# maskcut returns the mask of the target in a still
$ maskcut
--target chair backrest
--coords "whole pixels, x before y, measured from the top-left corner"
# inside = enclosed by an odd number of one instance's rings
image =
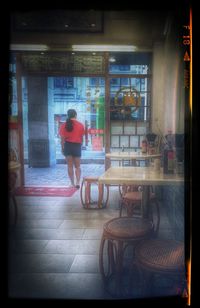
[[[142,187],[137,185],[120,185],[119,187],[119,191],[122,198],[127,192],[142,191]]]

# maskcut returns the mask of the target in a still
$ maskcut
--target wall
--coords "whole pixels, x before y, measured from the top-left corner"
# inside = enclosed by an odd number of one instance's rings
[[[172,130],[172,133],[184,133],[184,120],[185,116],[184,112],[185,108],[184,77],[184,63],[181,50],[179,44],[179,39],[180,35],[176,28],[177,25],[172,23],[169,33],[166,36],[165,42],[157,42],[154,44],[153,57],[153,66],[152,70],[153,78],[152,101],[153,108],[152,109],[152,131],[158,134],[158,126],[164,135],[168,133],[168,130]]]
[[[172,133],[184,133],[185,129],[184,125],[185,119],[185,104],[186,104],[184,84],[184,62],[180,45],[180,29],[177,24],[175,18],[170,20],[170,25],[167,32],[165,41],[155,42],[153,50],[153,60],[152,73],[153,77],[152,88],[152,131],[159,134],[160,132],[164,135],[168,134],[168,130],[172,130]],[[157,189],[160,197],[162,201],[162,205],[166,210],[171,228],[172,227],[174,239],[180,240],[184,241],[185,233],[185,206],[186,206],[184,190],[184,186],[165,186]]]

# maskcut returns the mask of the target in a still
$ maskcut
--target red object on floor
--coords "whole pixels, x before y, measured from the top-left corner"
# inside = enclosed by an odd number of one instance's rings
[[[20,187],[16,189],[15,194],[15,195],[20,196],[56,196],[71,197],[77,190],[77,188],[73,187]]]

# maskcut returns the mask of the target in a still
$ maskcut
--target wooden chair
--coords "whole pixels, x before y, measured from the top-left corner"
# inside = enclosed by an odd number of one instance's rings
[[[134,185],[130,186],[123,185],[120,190],[121,198],[120,208],[119,215],[121,218],[122,214],[124,208],[126,211],[126,215],[129,217],[142,217],[142,186],[138,186]],[[151,189],[149,204],[149,214],[154,226],[154,236],[157,236],[159,230],[160,220],[160,213],[159,204],[155,194],[152,190],[152,186]],[[155,209],[154,211],[154,207],[155,205]]]

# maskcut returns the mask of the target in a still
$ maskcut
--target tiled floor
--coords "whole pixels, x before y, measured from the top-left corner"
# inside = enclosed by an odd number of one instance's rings
[[[25,167],[25,185],[28,186],[66,186],[70,185],[70,182],[67,173],[67,164],[56,164],[55,166],[48,168],[29,168],[26,164]],[[98,176],[102,174],[105,170],[105,168],[104,164],[82,164],[81,167],[81,176]]]
[[[11,221],[9,236],[9,298],[70,299],[113,299],[114,297],[105,291],[99,271],[99,247],[104,223],[110,219],[118,216],[119,212],[119,193],[117,187],[110,187],[110,193],[109,204],[108,208],[97,210],[93,209],[88,210],[83,208],[80,201],[80,192],[78,191],[71,197],[17,197],[19,213],[17,225],[14,228]],[[59,186],[67,182],[66,175],[65,166],[58,166],[57,172],[52,169],[52,173],[44,169],[34,170],[30,176],[31,169],[26,172],[28,185],[46,184],[49,178],[53,179],[48,185],[55,183]],[[160,203],[161,209],[161,222],[160,231],[158,236],[162,238],[173,238],[173,231],[170,226],[166,216],[165,210]],[[161,287],[160,281],[154,291],[160,294],[165,294],[170,295],[171,287],[170,283]],[[90,171],[97,174],[102,172],[102,167],[87,166],[83,168],[83,175]],[[136,287],[132,296],[136,298],[141,296],[140,289]],[[49,174],[45,179],[44,173]]]

